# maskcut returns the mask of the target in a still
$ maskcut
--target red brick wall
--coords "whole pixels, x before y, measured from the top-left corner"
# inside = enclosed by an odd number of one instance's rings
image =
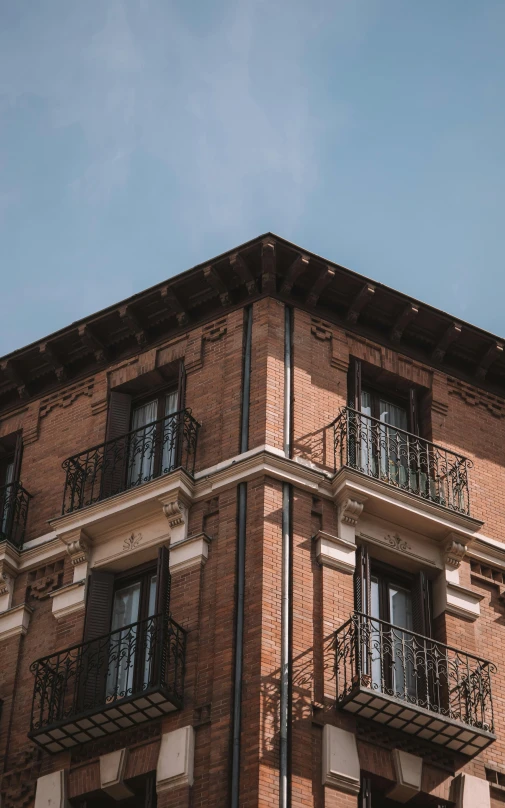
[[[472,458],[471,493],[473,514],[485,521],[483,533],[502,540],[505,526],[505,417],[478,390],[456,384],[445,376],[299,310],[294,311],[293,360],[293,455],[327,470],[333,469],[333,434],[330,425],[347,398],[347,362],[352,354],[413,380],[431,390],[433,440]],[[236,487],[191,508],[189,533],[206,532],[211,538],[207,565],[173,575],[172,610],[175,619],[188,629],[185,709],[163,719],[162,732],[189,724],[196,728],[195,779],[190,796],[186,788],[160,796],[159,805],[225,806],[229,801],[234,657],[237,520]],[[346,621],[354,606],[352,576],[316,564],[313,537],[318,529],[337,532],[336,513],[333,503],[296,488],[293,492],[292,739],[292,805],[320,808],[336,805],[355,808],[357,799],[321,785],[321,729],[326,721],[353,730],[353,718],[334,711],[333,632]],[[281,482],[260,478],[247,483],[246,599],[241,752],[240,803],[244,808],[278,806],[281,589]],[[118,384],[155,365],[159,349],[144,352],[137,360],[100,372],[71,399],[64,391],[0,420],[0,436],[23,426],[26,441],[22,470],[22,482],[32,495],[27,539],[49,532],[48,520],[60,512],[64,481],[61,460],[105,439],[107,379]],[[192,329],[177,348],[187,367],[187,404],[202,425],[196,466],[199,471],[236,455],[239,449],[244,322],[242,310],[226,313],[210,326]],[[0,641],[0,696],[4,701],[0,732],[0,757],[8,774],[19,766],[19,753],[33,748],[26,736],[34,680],[28,668],[34,659],[79,642],[83,626],[83,614],[55,622],[49,597],[28,598],[34,610],[27,637]],[[250,448],[264,444],[283,449],[284,377],[284,305],[267,297],[253,304]],[[505,769],[503,686],[505,612],[497,587],[472,578],[466,560],[461,566],[461,582],[484,595],[479,620],[474,624],[450,615],[438,621],[437,632],[450,644],[492,659],[499,665],[493,693],[498,740],[465,770],[484,777],[484,763]],[[364,771],[392,779],[390,752],[360,741],[359,750]],[[96,759],[71,766],[70,789],[74,796],[96,787]],[[426,765],[424,788],[441,799],[448,799],[448,777]],[[135,773],[152,770],[157,741],[148,741],[135,759]],[[17,578],[14,603],[25,601],[28,572]],[[70,765],[70,755],[44,759],[41,770]],[[72,566],[64,553],[63,584],[71,580]],[[15,719],[7,742],[13,698]]]

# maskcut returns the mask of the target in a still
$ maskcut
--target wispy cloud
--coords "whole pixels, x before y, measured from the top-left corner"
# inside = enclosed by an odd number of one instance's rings
[[[33,6],[15,21],[23,27],[29,54],[17,50],[7,25],[0,36],[0,93],[13,104],[26,93],[45,100],[54,127],[78,126],[88,147],[88,163],[68,183],[69,194],[93,205],[106,204],[113,193],[127,183],[132,159],[145,153],[168,167],[178,195],[181,220],[187,226],[197,219],[209,229],[243,225],[258,206],[282,221],[293,222],[302,216],[308,192],[319,176],[317,143],[324,113],[312,104],[303,65],[307,45],[339,7],[349,32],[359,27],[352,3],[244,0],[229,4],[201,27],[185,16],[183,3],[117,0],[72,4],[64,0],[40,7]],[[45,41],[36,39],[41,31]]]

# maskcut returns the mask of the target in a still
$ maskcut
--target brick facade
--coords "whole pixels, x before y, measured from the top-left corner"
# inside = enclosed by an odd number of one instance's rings
[[[400,747],[424,759],[421,791],[412,804],[451,806],[454,796],[453,779],[463,772],[486,780],[486,768],[505,774],[505,611],[501,573],[505,566],[505,402],[477,384],[471,385],[395,349],[295,305],[293,310],[292,469],[237,471],[235,480],[223,467],[239,455],[243,376],[244,307],[224,308],[218,317],[116,363],[111,363],[76,383],[64,383],[54,392],[0,414],[0,438],[22,429],[24,446],[20,479],[32,498],[10,609],[27,604],[31,610],[27,632],[3,637],[0,614],[0,697],[3,701],[0,728],[3,808],[32,808],[37,778],[62,768],[67,774],[67,794],[75,806],[100,790],[99,757],[117,748],[130,749],[125,781],[155,771],[161,735],[186,726],[194,727],[194,784],[182,784],[158,794],[158,806],[218,807],[230,805],[237,582],[237,485],[241,479],[247,483],[247,524],[245,554],[245,604],[240,752],[240,807],[279,806],[282,495],[283,480],[291,485],[290,689],[289,774],[290,805],[317,808],[358,806],[358,796],[322,782],[322,729],[327,722],[356,735],[360,768],[383,794],[397,782],[391,750]],[[371,721],[365,735],[351,714],[335,708],[334,633],[354,611],[353,575],[317,562],[314,536],[320,531],[339,536],[338,504],[332,498],[330,484],[335,470],[332,421],[347,402],[349,357],[354,357],[425,389],[430,403],[431,440],[473,461],[470,477],[471,517],[483,523],[475,534],[484,536],[490,553],[471,540],[459,567],[459,586],[479,596],[480,616],[473,621],[446,609],[434,621],[434,637],[450,646],[492,661],[498,667],[492,681],[496,740],[473,758],[410,741],[407,733],[390,733]],[[208,560],[172,571],[171,614],[187,631],[184,706],[164,718],[52,756],[28,739],[34,679],[29,667],[35,660],[83,641],[84,608],[55,619],[52,594],[73,581],[72,560],[51,524],[60,514],[64,483],[63,460],[105,439],[109,390],[183,359],[187,373],[185,402],[201,425],[195,465],[197,494],[189,505],[188,538],[204,532],[208,538]],[[284,358],[284,302],[271,294],[252,301],[249,453],[267,448],[278,459],[284,448],[285,373]],[[490,806],[505,803],[505,790],[495,786],[490,789]],[[379,556],[402,569],[402,554],[390,551]],[[132,554],[132,567],[149,559]],[[442,568],[433,569],[431,577],[444,574]]]

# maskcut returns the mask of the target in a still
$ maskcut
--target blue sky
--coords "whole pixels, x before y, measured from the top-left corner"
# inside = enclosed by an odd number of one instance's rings
[[[2,1],[0,7],[0,352],[4,354],[268,230],[339,263],[503,336],[505,148],[505,3],[501,0],[242,0],[176,0],[44,0]]]

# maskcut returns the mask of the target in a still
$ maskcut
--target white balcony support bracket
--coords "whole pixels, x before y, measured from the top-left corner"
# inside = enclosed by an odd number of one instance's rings
[[[85,607],[86,591],[86,579],[75,581],[68,585],[60,588],[49,594],[49,596],[52,600],[52,612],[54,617],[58,620],[63,618],[70,614],[77,612],[84,611]]]
[[[330,567],[348,574],[353,574],[355,569],[355,560],[356,546],[354,543],[320,530],[313,538],[316,543],[316,556],[317,560],[320,565]]]
[[[0,547],[0,614],[11,609],[14,583],[19,571],[20,554],[17,550],[11,546],[8,542],[4,542]]]
[[[393,760],[396,777],[396,784],[388,793],[387,797],[400,803],[406,803],[421,791],[423,758],[419,757],[398,749],[393,749]]]
[[[69,804],[67,796],[66,771],[62,769],[43,776],[38,778],[36,788],[34,808],[69,808]]]
[[[356,738],[353,733],[331,725],[326,724],[323,729],[322,781],[323,785],[334,787],[342,791],[353,794],[358,794],[360,790],[360,766]]]
[[[193,782],[194,756],[194,731],[192,726],[187,726],[162,735],[156,771],[156,789],[158,793],[183,785],[192,786]]]
[[[67,552],[71,559],[71,562],[74,570],[73,575],[73,582],[84,580],[87,576],[89,557],[89,541],[84,531],[80,528],[73,534],[65,538]]]
[[[26,604],[22,604],[0,614],[0,641],[19,635],[26,635],[33,609]]]
[[[487,780],[464,773],[461,773],[452,780],[450,798],[455,804],[455,808],[491,808],[490,788],[490,784]]]
[[[472,621],[478,620],[480,613],[480,602],[484,596],[460,585],[458,568],[448,562],[444,571],[440,572],[433,585],[433,616],[435,617],[444,612]]]
[[[99,757],[101,790],[117,801],[132,797],[133,793],[124,782],[128,755],[128,748],[123,748]]]
[[[202,532],[176,542],[171,541],[170,546],[170,570],[172,574],[195,566],[202,566],[207,562],[208,556],[208,550],[211,539],[206,533]]]

